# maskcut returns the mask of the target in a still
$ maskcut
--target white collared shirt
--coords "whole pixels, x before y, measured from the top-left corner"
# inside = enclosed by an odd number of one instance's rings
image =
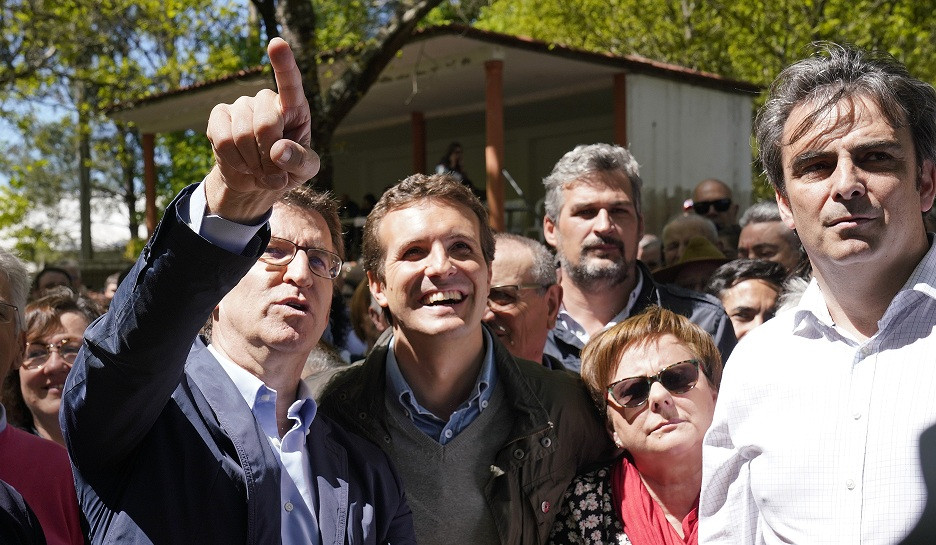
[[[299,382],[296,401],[288,408],[288,416],[293,426],[280,438],[278,433],[275,410],[277,393],[268,387],[257,377],[235,363],[209,344],[208,349],[216,358],[244,398],[269,441],[281,467],[280,489],[281,495],[281,532],[284,543],[320,543],[320,538],[317,520],[314,509],[314,481],[306,439],[317,409],[309,388],[303,380]]]
[[[811,281],[799,305],[750,332],[736,347],[726,366],[713,421],[703,446],[703,479],[700,506],[700,543],[751,544],[895,544],[908,534],[921,515],[927,497],[918,451],[920,433],[936,423],[936,251],[932,246],[886,311],[874,336],[861,343],[833,323],[816,280]]]

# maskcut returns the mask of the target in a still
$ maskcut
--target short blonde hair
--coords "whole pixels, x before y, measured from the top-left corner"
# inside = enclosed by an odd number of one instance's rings
[[[718,391],[722,373],[721,355],[709,334],[685,317],[658,306],[651,306],[646,310],[592,337],[582,352],[581,376],[594,402],[603,415],[607,413],[606,391],[616,372],[621,358],[626,351],[658,341],[666,335],[672,335],[684,345],[700,363],[700,368],[714,389]]]

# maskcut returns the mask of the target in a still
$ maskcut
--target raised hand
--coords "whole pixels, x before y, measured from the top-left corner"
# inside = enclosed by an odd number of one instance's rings
[[[309,106],[304,94],[300,73],[291,50],[286,42],[275,37],[268,46],[268,54],[273,68],[278,91],[263,90],[253,97],[241,97],[232,104],[221,104],[214,107],[209,118],[207,135],[212,144],[216,162],[205,183],[210,212],[234,221],[249,222],[264,214],[284,192],[303,183],[316,174],[319,168],[319,156],[310,148],[311,120]]]

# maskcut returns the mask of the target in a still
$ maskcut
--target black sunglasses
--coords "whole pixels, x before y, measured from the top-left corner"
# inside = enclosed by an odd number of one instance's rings
[[[694,388],[699,378],[699,362],[695,359],[678,362],[668,366],[655,375],[626,378],[608,385],[607,391],[620,406],[627,408],[639,407],[647,402],[652,384],[658,381],[670,392],[674,394],[682,394]]]
[[[696,214],[703,215],[708,212],[709,208],[713,205],[717,212],[726,212],[730,207],[733,201],[729,198],[708,201],[701,201],[693,202],[693,208]]]

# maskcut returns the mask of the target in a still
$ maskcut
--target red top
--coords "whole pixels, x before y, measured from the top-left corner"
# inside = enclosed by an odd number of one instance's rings
[[[85,543],[81,530],[78,504],[69,460],[65,449],[57,443],[35,436],[7,424],[0,433],[0,478],[18,491],[35,513],[42,527],[48,545],[81,545]],[[0,420],[0,425],[7,423]]]

